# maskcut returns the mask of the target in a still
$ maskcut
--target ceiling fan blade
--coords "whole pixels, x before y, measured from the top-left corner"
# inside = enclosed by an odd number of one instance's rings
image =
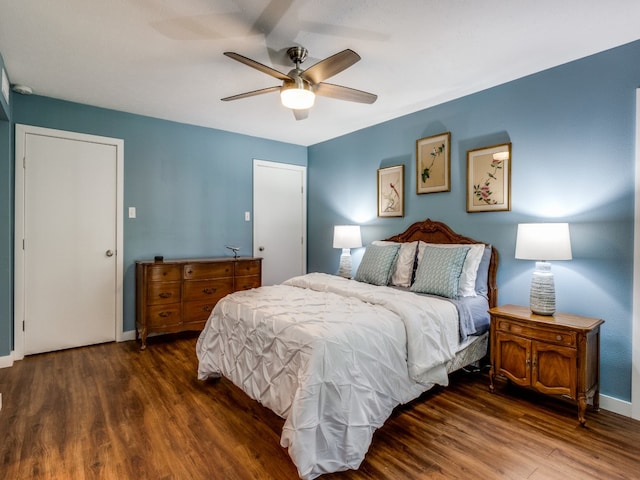
[[[241,99],[272,92],[275,91],[279,91],[281,87],[279,86],[273,86],[275,87],[270,87],[252,91],[240,94],[227,97],[220,99],[223,101],[229,101]]]
[[[309,112],[310,109],[293,109],[294,117],[295,115],[296,120],[303,120],[307,118],[308,118]]]
[[[351,88],[323,82],[316,85],[315,88],[315,92],[317,95],[348,101],[371,104],[377,100],[377,95]]]
[[[305,70],[301,75],[306,80],[313,84],[317,84],[341,72],[357,62],[362,58],[357,53],[350,49],[346,49],[319,62]]]
[[[246,65],[256,69],[262,72],[281,80],[291,80],[290,77],[272,68],[253,60],[241,55],[234,52],[224,52],[224,55]]]

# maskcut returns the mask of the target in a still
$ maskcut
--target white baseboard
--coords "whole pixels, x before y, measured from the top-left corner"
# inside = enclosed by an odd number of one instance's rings
[[[131,331],[127,331],[123,332],[121,337],[119,341],[121,342],[135,340],[135,330],[129,330]]]
[[[14,361],[13,354],[14,353],[8,354],[10,355],[0,357],[0,368],[7,368],[13,366]]]
[[[616,398],[604,395],[600,395],[600,408],[606,410],[628,417],[632,417],[632,404],[629,402],[617,399]]]

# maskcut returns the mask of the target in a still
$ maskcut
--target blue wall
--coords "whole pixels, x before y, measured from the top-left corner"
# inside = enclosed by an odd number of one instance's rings
[[[572,237],[573,261],[554,263],[558,310],[605,319],[601,344],[602,393],[620,399],[630,401],[632,353],[632,282],[633,254],[635,89],[640,86],[640,42],[636,42],[310,147],[308,157],[309,198],[308,203],[309,271],[336,272],[340,253],[332,248],[332,226],[341,223],[361,223],[364,244],[400,232],[412,223],[427,218],[443,221],[459,233],[494,244],[501,255],[498,275],[499,303],[528,304],[529,283],[535,262],[514,260],[516,227],[519,222],[569,221]],[[512,141],[512,208],[511,212],[466,213],[466,154],[468,150]],[[415,140],[447,131],[451,132],[451,192],[420,195],[415,194]],[[378,168],[399,164],[405,165],[405,218],[376,218]],[[362,249],[354,252],[354,270],[362,254]]]
[[[133,330],[135,321],[134,261],[138,259],[150,259],[155,255],[176,258],[229,255],[224,244],[238,245],[245,254],[252,254],[252,222],[244,222],[244,211],[252,211],[253,158],[300,165],[307,165],[307,149],[300,146],[93,107],[37,96],[25,96],[13,94],[13,123],[38,126],[124,139],[124,331]],[[0,356],[10,354],[6,333],[11,332],[12,318],[0,317],[0,333],[3,339],[0,345]],[[3,252],[9,251],[4,234],[0,241],[0,267]],[[14,162],[9,154],[9,161],[2,157],[2,179],[6,184],[5,165]],[[129,219],[127,213],[129,205],[137,207],[137,219]],[[0,212],[4,232],[8,222]],[[11,217],[8,230],[13,229],[13,217]]]
[[[0,94],[0,354],[0,357],[10,352],[12,344],[13,302],[13,164],[11,126],[11,112],[10,105],[5,101],[4,96]],[[0,53],[0,69],[4,67],[4,61]]]

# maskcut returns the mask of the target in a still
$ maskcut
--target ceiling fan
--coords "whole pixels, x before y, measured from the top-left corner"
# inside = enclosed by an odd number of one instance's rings
[[[327,79],[341,72],[359,61],[361,57],[355,52],[349,49],[344,50],[317,63],[305,70],[300,69],[300,65],[306,59],[308,52],[304,47],[296,46],[288,49],[287,54],[296,67],[286,74],[234,52],[224,52],[224,55],[278,79],[282,81],[282,85],[270,87],[222,98],[222,102],[240,99],[280,90],[281,101],[284,106],[293,110],[296,120],[302,120],[308,117],[309,109],[313,106],[316,95],[349,101],[371,104],[376,101],[378,95],[347,87],[323,82]]]

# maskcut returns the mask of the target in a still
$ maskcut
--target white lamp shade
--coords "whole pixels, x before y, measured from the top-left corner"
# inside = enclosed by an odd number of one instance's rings
[[[536,260],[540,261],[559,260],[572,260],[570,236],[568,223],[525,223],[523,224],[518,224],[515,255],[515,259]]]
[[[361,233],[359,225],[336,225],[334,229],[333,248],[357,248],[362,247]]]

